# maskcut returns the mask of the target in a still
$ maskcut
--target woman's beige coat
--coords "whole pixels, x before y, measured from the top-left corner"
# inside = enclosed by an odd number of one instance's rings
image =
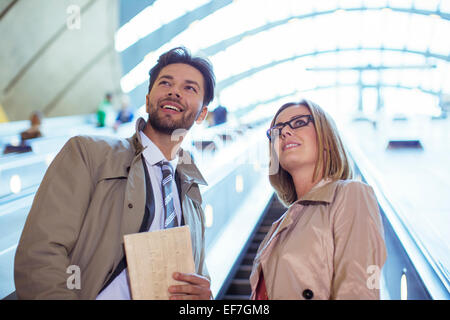
[[[376,199],[372,188],[364,183],[350,180],[328,181],[322,180],[305,196],[291,205],[285,214],[273,224],[258,250],[250,278],[253,300],[261,269],[263,271],[269,299],[379,299],[379,285],[382,267],[386,259],[383,227]]]

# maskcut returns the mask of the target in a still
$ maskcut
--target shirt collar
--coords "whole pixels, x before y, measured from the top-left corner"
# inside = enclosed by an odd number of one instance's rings
[[[147,137],[142,131],[139,132],[140,135],[142,144],[144,148],[143,151],[143,155],[148,163],[153,166],[157,164],[162,161],[166,161],[170,163],[175,172],[176,168],[178,161],[178,156],[175,156],[173,160],[168,161],[158,147],[154,144],[152,140]]]
[[[189,153],[181,148],[178,151],[177,156],[170,162],[175,170],[180,174],[180,179],[185,182],[192,182],[204,185],[208,185],[198,169]],[[145,118],[139,117],[136,122],[136,132],[131,139],[131,141],[135,149],[135,156],[141,155],[139,154],[145,151],[149,146],[143,146],[143,136],[149,140],[153,144],[149,138],[145,134],[141,134],[145,127],[146,123]],[[155,146],[157,150],[162,156],[158,158],[160,162],[164,157],[159,149]],[[152,160],[148,160],[149,162]]]

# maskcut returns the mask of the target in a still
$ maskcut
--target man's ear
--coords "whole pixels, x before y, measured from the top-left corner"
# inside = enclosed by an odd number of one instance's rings
[[[149,113],[149,94],[147,94],[146,97],[146,113]]]
[[[197,118],[196,122],[197,124],[201,124],[206,117],[208,112],[207,106],[205,106],[207,105],[203,106],[201,111],[198,117]]]

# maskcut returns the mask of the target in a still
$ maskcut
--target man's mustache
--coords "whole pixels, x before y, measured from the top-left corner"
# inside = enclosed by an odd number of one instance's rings
[[[187,109],[186,108],[185,105],[181,103],[180,99],[173,98],[171,97],[167,97],[169,98],[165,98],[161,100],[158,104],[160,106],[164,105],[164,103],[171,102],[177,103],[178,104],[182,106],[183,110]]]

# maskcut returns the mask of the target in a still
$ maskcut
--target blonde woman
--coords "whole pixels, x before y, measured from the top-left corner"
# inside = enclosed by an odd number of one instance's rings
[[[306,100],[296,103],[288,103],[282,106],[275,115],[270,128],[267,132],[270,143],[271,168],[278,167],[269,177],[270,181],[282,203],[288,208],[284,215],[274,223],[260,246],[256,255],[250,280],[252,288],[252,299],[379,299],[379,279],[386,256],[383,228],[376,198],[371,187],[361,182],[352,179],[352,170],[344,148],[333,121],[316,103]]]

